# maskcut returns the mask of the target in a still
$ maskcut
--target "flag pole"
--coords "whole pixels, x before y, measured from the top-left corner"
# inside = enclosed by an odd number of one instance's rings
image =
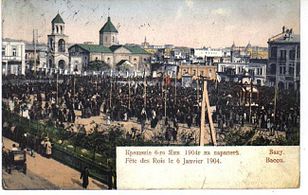
[[[128,90],[129,94],[128,101],[128,105],[129,111],[131,106],[130,104],[131,104],[130,100],[131,96],[131,88],[130,90],[131,86],[131,79],[129,75],[129,92]]]
[[[113,82],[112,84],[112,77],[113,79],[112,75],[112,71],[111,69],[111,74],[110,83],[111,81],[110,88],[109,101],[109,107],[111,111],[112,101],[112,90],[113,84],[112,86]]]
[[[177,93],[175,92],[177,92],[176,88],[177,88],[176,84],[177,86],[177,81],[176,70],[175,72],[175,76],[174,80],[175,78],[174,85],[174,102],[176,106],[176,97]]]
[[[146,108],[146,98],[147,94],[146,91],[147,93],[146,85],[146,81],[145,68],[144,71],[144,75],[143,73],[144,77],[144,108]]]

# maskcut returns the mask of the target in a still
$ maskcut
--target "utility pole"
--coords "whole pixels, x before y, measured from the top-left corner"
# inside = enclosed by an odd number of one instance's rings
[[[129,111],[131,106],[130,104],[131,104],[130,100],[131,96],[131,79],[129,75],[129,89],[128,94],[129,92],[128,97],[129,95],[128,100],[128,105]]]
[[[197,80],[196,78],[197,83],[196,88],[197,92],[197,96],[196,99],[199,106],[199,78],[198,73],[199,63],[197,66],[197,74],[196,72],[197,76]]]
[[[36,74],[37,66],[36,61],[37,63],[37,53],[36,49],[37,51],[36,45],[37,47],[36,43],[37,44],[38,33],[38,29],[33,29],[33,38],[34,54],[34,65],[33,63],[34,70],[34,74]]]
[[[174,103],[176,106],[176,102],[177,98],[176,99],[177,93],[177,81],[176,70],[175,72],[175,76],[174,80],[175,78],[174,85]]]
[[[146,104],[147,98],[146,100],[147,92],[147,88],[146,84],[147,86],[146,80],[145,69],[144,71],[144,108],[146,108]]]
[[[110,88],[109,101],[109,107],[111,111],[112,101],[112,90],[113,84],[112,86],[113,82],[112,84],[112,77],[113,79],[112,75],[112,71],[111,69],[111,74],[110,83],[111,81]]]
[[[59,89],[58,84],[58,69],[56,75],[57,75],[56,78],[56,89],[57,93],[56,91],[57,95],[56,100],[57,106],[58,104],[58,96],[59,98],[58,91],[59,91],[58,87]]]
[[[251,76],[250,81],[250,87],[249,102],[249,121],[251,124],[252,120],[252,110],[251,103],[252,99],[253,87],[253,80]]]
[[[276,120],[276,112],[277,106],[278,90],[278,71],[279,67],[278,62],[278,51],[277,49],[276,60],[276,68],[275,83],[275,88],[274,103],[274,123]]]

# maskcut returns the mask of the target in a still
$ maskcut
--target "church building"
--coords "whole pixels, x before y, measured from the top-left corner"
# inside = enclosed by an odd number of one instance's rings
[[[118,39],[118,31],[113,24],[110,17],[108,17],[107,21],[99,31],[99,44],[75,44],[70,47],[69,50],[71,70],[77,70],[78,72],[82,70],[86,70],[89,65],[94,62],[99,62],[102,64],[107,64],[108,68],[115,69],[119,69],[123,63],[127,64],[131,64],[131,71],[134,71],[146,69],[146,65],[150,63],[150,54],[148,53],[138,45],[120,45]]]

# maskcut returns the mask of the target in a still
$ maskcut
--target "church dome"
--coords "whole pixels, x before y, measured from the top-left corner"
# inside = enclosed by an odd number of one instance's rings
[[[114,32],[118,33],[117,29],[115,27],[112,23],[110,17],[108,17],[108,19],[106,23],[104,25],[100,30],[99,32],[101,33],[108,32]]]
[[[64,23],[64,22],[62,18],[59,13],[58,13],[54,19],[52,20],[52,24],[59,23],[65,24]]]

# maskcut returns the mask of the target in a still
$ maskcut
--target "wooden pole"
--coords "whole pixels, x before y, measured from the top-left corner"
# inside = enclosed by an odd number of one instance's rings
[[[176,74],[175,72],[175,76],[174,89],[174,103],[176,107],[176,101],[177,91],[176,86],[177,88],[176,84],[177,86],[177,79]]]
[[[128,107],[130,111],[131,104],[130,100],[131,96],[131,88],[130,90],[131,86],[131,80],[129,75],[129,89],[128,93],[129,91],[128,97],[129,95],[128,100]]]
[[[278,62],[278,52],[277,50],[276,61],[276,68],[275,83],[275,88],[274,103],[274,123],[276,120],[276,114],[277,104],[278,88],[278,71],[279,67]]]
[[[111,75],[110,82],[111,82],[110,87],[109,101],[109,107],[111,111],[112,101],[112,87],[113,87],[112,83],[113,85],[112,81],[112,77]]]
[[[147,99],[146,101],[147,91],[146,80],[145,69],[144,72],[144,108],[146,108],[146,103]]]
[[[75,110],[75,100],[76,86],[75,75],[75,71],[74,73],[73,78],[73,107]]]
[[[197,91],[197,95],[196,100],[199,106],[199,80],[198,71],[199,63],[197,66],[197,77],[196,81],[197,81],[196,89]]]
[[[217,146],[216,135],[216,130],[215,130],[212,118],[212,112],[210,106],[209,97],[208,99],[207,83],[208,82],[204,81],[204,92],[206,104],[208,115],[210,125],[210,129],[212,142],[214,146]]]
[[[202,98],[201,111],[201,118],[200,133],[199,142],[200,146],[204,146],[206,140],[205,139],[205,129],[206,131],[205,126],[205,107],[206,103],[205,100],[206,102],[205,93],[205,84],[204,86],[203,94]]]
[[[58,90],[59,92],[58,87],[58,71],[57,69],[56,83],[56,93],[57,97],[56,95],[56,102],[58,106]]]
[[[251,116],[252,118],[252,110],[251,103],[252,99],[253,87],[253,81],[251,77],[250,82],[250,87],[249,102],[249,122],[252,123]]]

